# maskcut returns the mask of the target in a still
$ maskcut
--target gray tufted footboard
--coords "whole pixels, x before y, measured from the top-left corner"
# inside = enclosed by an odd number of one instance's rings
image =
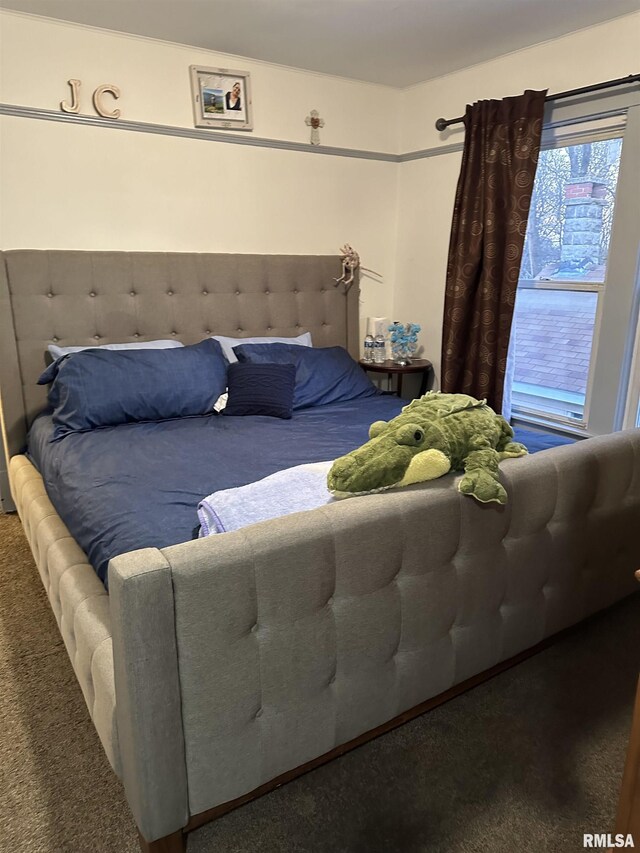
[[[116,557],[109,565],[118,734],[125,788],[141,832],[149,842],[177,831],[194,816],[241,796],[367,732],[634,591],[634,570],[640,567],[640,429],[586,441],[501,465],[509,498],[508,506],[482,505],[454,490],[451,477],[395,493],[342,501],[317,510],[157,551],[152,549]]]

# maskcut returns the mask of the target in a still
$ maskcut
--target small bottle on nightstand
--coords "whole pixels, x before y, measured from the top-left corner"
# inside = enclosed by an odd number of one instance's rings
[[[385,362],[386,345],[384,337],[381,333],[375,336],[374,349],[374,363],[381,364]]]
[[[367,363],[373,363],[374,359],[374,339],[371,334],[367,334],[364,341],[364,352],[363,361]]]

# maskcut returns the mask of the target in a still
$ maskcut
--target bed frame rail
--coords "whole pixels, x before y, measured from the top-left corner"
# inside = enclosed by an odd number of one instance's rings
[[[636,429],[504,463],[500,471],[509,495],[508,506],[483,505],[456,492],[450,478],[392,493],[348,500],[199,541],[118,557],[110,563],[118,722],[126,790],[144,839],[152,842],[199,824],[198,816],[210,816],[344,749],[481,673],[489,671],[567,627],[633,592],[638,561],[637,521],[640,516],[640,432]]]

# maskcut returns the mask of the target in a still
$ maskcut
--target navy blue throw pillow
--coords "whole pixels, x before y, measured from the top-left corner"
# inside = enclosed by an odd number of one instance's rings
[[[292,416],[296,369],[293,364],[262,363],[258,364],[236,362],[229,365],[228,373],[228,400],[222,414],[230,416],[260,415],[288,419]]]
[[[38,384],[51,383],[48,400],[53,408],[54,440],[72,432],[133,422],[156,421],[211,413],[217,399],[225,391],[227,362],[217,341],[206,339],[198,344],[172,349],[113,350],[89,349],[58,359],[40,377]]]
[[[286,344],[275,343],[271,344],[247,344],[234,347],[234,351],[240,362],[261,363],[269,362],[296,365],[296,374],[293,410],[332,403],[342,402],[375,395],[379,392],[359,365],[355,362],[344,348],[338,346],[325,348],[307,347]]]

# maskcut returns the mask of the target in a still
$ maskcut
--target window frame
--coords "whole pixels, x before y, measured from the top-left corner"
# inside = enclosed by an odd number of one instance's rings
[[[636,327],[634,352],[630,372],[629,390],[625,410],[624,418],[622,426],[625,429],[640,427],[640,318]]]

